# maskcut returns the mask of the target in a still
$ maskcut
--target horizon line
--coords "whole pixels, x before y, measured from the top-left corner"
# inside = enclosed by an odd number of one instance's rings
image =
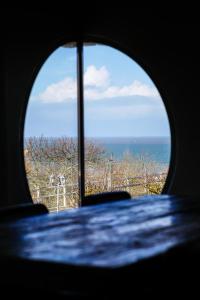
[[[85,138],[171,138],[171,136],[161,135],[157,136],[85,136]],[[50,135],[52,136],[46,135],[40,134],[42,135],[34,135],[28,136],[24,136],[24,138],[36,137],[37,138],[43,137],[52,138],[61,138],[65,137],[66,138],[78,138],[78,136],[68,136],[64,135],[56,136]]]

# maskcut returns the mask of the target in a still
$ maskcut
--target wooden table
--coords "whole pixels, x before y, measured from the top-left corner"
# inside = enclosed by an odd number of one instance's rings
[[[165,289],[165,294],[175,288],[177,292],[187,293],[192,288],[188,283],[197,283],[198,276],[194,276],[196,270],[200,271],[199,253],[200,229],[200,197],[182,197],[163,195],[161,196],[149,196],[70,210],[56,214],[52,214],[23,218],[13,221],[0,223],[0,262],[1,282],[2,286],[28,287],[45,291],[78,293],[82,295],[96,295],[102,299],[102,295],[109,295],[130,294],[138,295],[151,292],[158,295]]]

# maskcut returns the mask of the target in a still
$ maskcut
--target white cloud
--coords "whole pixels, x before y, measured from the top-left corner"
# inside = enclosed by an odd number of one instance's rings
[[[76,92],[77,88],[76,81],[72,78],[68,77],[63,80],[53,84],[49,85],[45,90],[45,91],[40,94],[38,98],[44,102],[52,102],[50,103],[59,102],[63,102],[67,100],[72,100],[76,98],[77,97]]]
[[[104,87],[108,86],[108,85],[110,81],[109,79],[110,75],[106,67],[104,66],[98,69],[93,65],[90,66],[89,65],[84,75],[84,83],[87,88],[87,86],[100,87]]]
[[[126,86],[120,87],[109,87],[105,93],[105,96],[109,98],[113,97],[122,96],[136,96],[154,97],[158,96],[158,93],[156,89],[154,88],[149,87],[149,86],[144,84],[140,82],[135,80],[132,84]]]
[[[138,81],[132,81],[134,82],[129,85],[121,87],[115,86],[108,86],[106,89],[102,90],[91,88],[86,88],[85,91],[85,96],[86,100],[97,100],[102,99],[120,97],[135,96],[154,97],[152,98],[159,97],[158,90],[154,88],[142,83]]]
[[[122,87],[110,85],[110,76],[108,71],[104,65],[98,69],[95,66],[91,65],[87,69],[84,75],[84,84],[85,88],[84,90],[85,100],[98,100],[118,97],[137,96],[142,96],[147,97],[158,98],[159,96],[157,89],[155,88],[135,80],[129,85],[122,86]],[[44,102],[49,103],[56,103],[68,101],[76,99],[77,95],[77,84],[75,79],[68,77],[58,82],[49,85],[43,92],[38,95],[38,99]]]

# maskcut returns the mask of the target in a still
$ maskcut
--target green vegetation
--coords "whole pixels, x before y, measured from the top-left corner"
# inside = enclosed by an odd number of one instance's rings
[[[30,191],[34,202],[42,202],[52,211],[75,207],[79,207],[78,188],[78,164],[77,139],[63,137],[59,138],[33,137],[26,140],[24,153],[26,170]],[[123,160],[117,161],[109,159],[105,149],[93,141],[87,140],[85,143],[85,154],[86,158],[85,165],[85,173],[86,183],[85,190],[87,195],[106,191],[119,190],[127,190],[132,196],[136,196],[146,194],[158,194],[161,192],[166,179],[167,169],[162,169],[162,174],[157,174],[161,167],[147,156],[144,155],[137,157],[129,153],[124,153]]]

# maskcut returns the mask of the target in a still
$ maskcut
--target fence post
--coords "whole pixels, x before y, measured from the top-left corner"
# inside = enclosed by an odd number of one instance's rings
[[[36,193],[36,197],[38,204],[40,201],[40,190],[39,186],[37,186]]]
[[[130,182],[128,176],[126,180],[127,187],[127,191],[130,192]]]
[[[59,184],[57,184],[57,213],[59,210]]]
[[[143,163],[144,175],[144,190],[145,194],[148,194],[147,185],[147,172],[146,168],[145,163]]]
[[[66,207],[66,186],[64,183],[63,188],[63,206]]]
[[[112,164],[113,158],[112,160],[112,155],[111,153],[111,157],[108,162],[108,174],[107,183],[107,187],[108,191],[112,191]]]

